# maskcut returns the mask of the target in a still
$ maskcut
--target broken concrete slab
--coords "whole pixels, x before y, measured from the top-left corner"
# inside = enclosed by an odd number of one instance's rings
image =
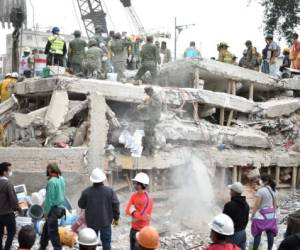
[[[63,90],[57,90],[53,92],[49,106],[46,113],[45,120],[45,124],[47,127],[47,133],[50,134],[54,134],[58,129],[64,122],[68,111],[69,103],[67,91]]]
[[[263,109],[262,114],[265,117],[272,118],[284,116],[287,116],[293,113],[299,109],[300,109],[300,98],[288,98],[290,99],[272,100],[268,101],[264,103],[261,103],[260,107]]]
[[[159,123],[156,127],[156,135],[159,139],[164,137],[167,142],[169,141],[174,142],[178,141],[180,142],[185,141],[189,143],[194,143],[196,142],[204,144],[213,145],[220,145],[222,144],[235,146],[239,147],[258,148],[270,148],[270,143],[268,139],[268,135],[266,133],[252,129],[238,128],[231,127],[227,127],[211,124],[201,119],[198,124],[192,122],[188,123],[184,123],[179,121],[173,120],[164,120]]]
[[[108,126],[106,118],[106,104],[104,96],[97,92],[91,92],[88,98],[89,102],[89,114],[90,118],[89,137],[88,165],[90,171],[96,168],[103,168],[105,149],[107,138]]]
[[[2,115],[9,111],[14,109],[18,107],[18,102],[17,98],[13,95],[11,97],[3,102],[1,102],[0,107],[0,115]]]
[[[115,114],[112,110],[107,104],[106,107],[106,113],[108,117],[108,118],[115,129],[116,128],[120,128],[121,126],[121,125],[117,118]]]
[[[54,78],[28,78],[22,82],[20,82],[16,83],[14,89],[14,93],[20,95],[39,95],[42,93],[51,92],[56,88],[58,84],[58,80]]]
[[[74,116],[83,110],[88,108],[88,100],[84,100],[86,101],[69,101],[69,109],[65,117],[64,123],[66,123],[70,121],[70,120],[74,118]]]

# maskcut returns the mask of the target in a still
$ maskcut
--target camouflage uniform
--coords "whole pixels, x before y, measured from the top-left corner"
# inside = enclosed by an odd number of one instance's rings
[[[71,67],[74,74],[82,73],[83,72],[82,63],[85,53],[85,48],[87,45],[86,41],[80,38],[76,38],[72,40],[69,45],[68,55],[68,59],[70,67]]]
[[[160,64],[161,62],[158,48],[153,44],[151,43],[146,43],[143,47],[140,54],[141,58],[141,67],[138,71],[135,77],[135,80],[140,80],[143,75],[148,71],[150,71],[152,78],[153,81],[156,78],[157,74],[157,64]]]
[[[103,55],[103,53],[101,49],[95,45],[96,46],[90,46],[86,53],[86,56],[84,61],[84,65],[85,75],[90,78],[100,78],[101,74],[102,66],[101,60]]]
[[[119,74],[118,75],[118,80],[124,79],[125,77],[124,73],[126,65],[126,61],[128,54],[128,50],[129,42],[126,40],[122,39],[113,39],[109,46],[109,48],[112,54],[112,62],[114,69],[115,73]]]
[[[161,116],[162,104],[160,96],[156,93],[153,94],[153,95],[144,101],[144,103],[138,106],[139,111],[142,112],[143,117],[144,121],[144,131],[145,135],[143,139],[143,143],[144,151],[147,154],[153,155],[156,141],[155,140],[155,127],[156,125],[159,121]]]
[[[258,66],[258,54],[255,48],[251,46],[245,51],[244,52],[244,56],[242,61],[240,61],[240,66],[249,69],[256,70]]]

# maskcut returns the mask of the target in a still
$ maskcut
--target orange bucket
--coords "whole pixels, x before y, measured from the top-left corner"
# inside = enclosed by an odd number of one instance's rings
[[[59,235],[61,243],[62,244],[70,247],[74,247],[76,243],[76,238],[77,238],[75,233],[68,229],[61,227],[59,227]]]

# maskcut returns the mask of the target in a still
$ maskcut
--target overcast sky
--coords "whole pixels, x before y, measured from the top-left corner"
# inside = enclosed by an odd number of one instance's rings
[[[181,54],[188,45],[190,40],[195,40],[204,57],[217,56],[216,44],[221,41],[227,42],[230,46],[230,50],[236,55],[240,57],[243,50],[245,41],[251,39],[260,52],[264,45],[264,40],[262,28],[262,7],[255,3],[248,4],[249,0],[174,0],[132,0],[133,5],[147,31],[153,29],[169,30],[172,34],[172,39],[169,46],[172,50],[174,46],[174,18],[176,15],[178,24],[195,24],[195,26],[183,31],[180,35],[178,41],[178,54]],[[31,0],[35,11],[35,23],[42,27],[59,26],[63,33],[70,33],[80,25],[83,31],[83,26],[81,22],[76,0]],[[109,29],[120,31],[125,30],[132,33],[126,12],[119,0],[104,0],[104,5],[109,13],[108,20]],[[5,53],[5,35],[12,31],[6,30],[0,30],[0,53]],[[31,6],[29,1],[27,1],[28,13],[28,27],[32,27],[33,23],[33,15]],[[79,23],[76,18],[76,13],[79,18]],[[75,7],[74,11],[73,3]]]

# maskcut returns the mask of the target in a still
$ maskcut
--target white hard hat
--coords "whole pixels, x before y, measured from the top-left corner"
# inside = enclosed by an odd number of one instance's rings
[[[78,239],[78,243],[79,245],[88,246],[95,246],[99,244],[99,242],[98,237],[96,233],[93,229],[89,228],[84,228],[79,232]]]
[[[145,185],[149,185],[150,181],[149,176],[147,174],[143,173],[138,173],[132,181],[138,182],[143,184]]]
[[[93,183],[100,183],[105,181],[106,180],[106,176],[102,170],[98,168],[97,168],[93,170],[91,175],[90,177],[90,181]]]
[[[12,75],[12,73],[8,73],[5,75],[5,79],[7,77],[11,77]]]
[[[239,194],[242,194],[244,190],[244,188],[243,184],[239,182],[237,182],[233,183],[234,184],[228,186],[228,188]]]
[[[234,225],[232,219],[227,215],[223,214],[219,214],[214,218],[212,222],[208,224],[211,229],[217,233],[220,233],[218,234],[229,236],[234,234]]]
[[[28,47],[25,47],[24,50],[24,52],[30,53],[31,51],[32,50]]]
[[[14,72],[10,75],[14,78],[18,78],[19,76],[20,75],[16,72]]]

